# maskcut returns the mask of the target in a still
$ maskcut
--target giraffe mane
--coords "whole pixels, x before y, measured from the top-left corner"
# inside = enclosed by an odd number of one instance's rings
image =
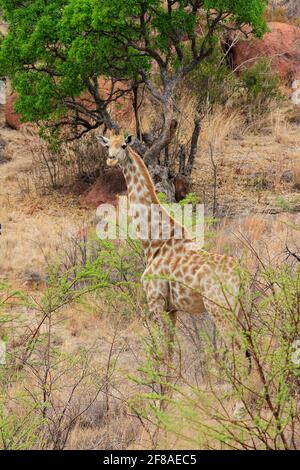
[[[135,162],[136,162],[140,169],[140,170],[144,177],[146,184],[148,190],[151,196],[152,201],[155,203],[160,204],[160,203],[157,196],[153,182],[148,170],[143,160],[131,147],[127,147],[130,155]]]
[[[127,148],[130,156],[135,162],[139,167],[140,170],[144,177],[146,184],[148,190],[151,195],[152,202],[159,205],[173,223],[178,225],[182,227],[187,236],[190,236],[189,232],[184,225],[174,219],[160,202],[157,196],[154,185],[153,181],[145,164],[143,160],[138,153],[134,151],[129,145]]]

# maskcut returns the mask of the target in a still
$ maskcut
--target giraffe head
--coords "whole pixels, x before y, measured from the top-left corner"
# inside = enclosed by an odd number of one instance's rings
[[[98,139],[102,145],[108,148],[108,157],[106,162],[108,166],[114,166],[119,163],[125,162],[126,156],[127,156],[126,149],[127,145],[132,142],[132,135],[129,135],[126,137],[119,135],[114,135],[110,137],[112,138],[107,138],[101,135]]]

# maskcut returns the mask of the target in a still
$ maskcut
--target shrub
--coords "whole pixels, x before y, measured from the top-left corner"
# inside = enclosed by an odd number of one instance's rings
[[[142,264],[139,247],[130,242],[122,245],[103,240],[86,239],[86,243],[90,243],[84,262],[76,257],[67,266],[48,266],[47,287],[39,297],[31,298],[19,292],[14,292],[0,282],[0,339],[6,339],[8,353],[6,367],[0,366],[0,449],[63,449],[73,447],[82,447],[81,439],[76,438],[76,433],[83,437],[85,447],[122,449],[127,448],[135,439],[139,430],[134,418],[127,413],[125,397],[121,402],[112,398],[111,388],[113,384],[119,358],[124,349],[124,339],[121,333],[121,328],[133,312],[140,316],[144,307],[144,300],[138,280]],[[95,344],[81,345],[74,350],[68,351],[59,339],[62,323],[66,320],[64,313],[67,307],[71,308],[73,318],[78,314],[79,304],[84,307],[87,314],[97,311],[98,317],[105,304],[109,307],[111,335],[100,331]],[[20,304],[11,309],[12,298]],[[100,355],[98,342],[101,338]],[[10,309],[6,308],[9,301]]]
[[[269,111],[271,102],[273,101],[282,99],[282,95],[280,92],[280,77],[272,71],[269,60],[264,58],[259,60],[253,67],[244,71],[241,75],[241,86],[245,92],[244,99],[244,104],[248,109],[249,117],[251,118]]]
[[[190,90],[197,95],[198,101],[198,105],[200,109],[208,109],[216,105],[225,105],[228,101],[234,97],[238,90],[239,81],[236,75],[233,74],[228,65],[226,56],[219,45],[215,45],[212,55],[196,67],[187,78],[185,84]],[[186,51],[186,55],[190,55],[190,51]]]
[[[90,134],[88,137],[84,137],[78,141],[60,146],[52,146],[51,144],[41,141],[31,144],[30,148],[32,156],[33,166],[33,181],[36,191],[43,194],[49,192],[49,190],[55,190],[63,187],[72,189],[77,182],[86,185],[93,183],[103,170],[105,161],[103,149],[98,143],[94,134]]]
[[[162,344],[160,331],[154,331],[146,345],[146,362],[140,369],[140,376],[134,379],[144,386],[145,391],[132,402],[132,407],[142,420],[146,416],[148,421],[156,424],[152,428],[152,435],[158,436],[158,430],[167,431],[170,441],[162,443],[167,449],[175,436],[181,446],[192,445],[192,449],[233,449],[256,450],[299,449],[300,445],[299,383],[300,377],[300,301],[299,297],[300,279],[300,269],[287,264],[277,268],[264,265],[256,275],[242,274],[247,283],[239,301],[243,318],[241,331],[236,332],[245,350],[249,351],[251,358],[251,366],[255,369],[257,382],[248,381],[247,363],[240,352],[233,348],[225,351],[219,337],[216,342],[208,333],[200,333],[203,337],[199,358],[206,366],[207,375],[204,381],[197,381],[188,371],[193,357],[185,358],[180,346],[181,340],[177,337],[174,343],[176,355],[168,366],[168,376],[162,373],[163,355],[158,345]],[[244,413],[237,418],[233,413],[236,402],[243,403]],[[163,394],[158,386],[162,387],[170,392]],[[160,406],[164,402],[168,404],[167,409]],[[249,401],[250,394],[253,401]]]

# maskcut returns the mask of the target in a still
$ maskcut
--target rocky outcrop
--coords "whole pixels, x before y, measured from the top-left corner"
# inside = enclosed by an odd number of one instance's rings
[[[230,62],[233,70],[240,71],[244,69],[253,66],[259,58],[265,57],[269,59],[273,70],[279,74],[290,86],[295,79],[300,79],[300,28],[287,23],[273,22],[269,22],[268,25],[270,32],[266,33],[262,39],[251,39],[246,40],[240,37],[237,42],[230,51]],[[233,35],[228,39],[227,44],[233,41]]]
[[[20,129],[21,123],[20,115],[14,111],[14,104],[17,98],[17,93],[14,93],[7,97],[7,98],[5,106],[5,120],[7,125],[13,129],[17,130]]]
[[[86,190],[80,197],[80,202],[81,206],[86,207],[97,207],[101,204],[107,203],[110,204],[117,205],[118,195],[126,194],[127,190],[125,179],[121,170],[115,169],[109,169],[102,174],[95,182],[92,187]]]

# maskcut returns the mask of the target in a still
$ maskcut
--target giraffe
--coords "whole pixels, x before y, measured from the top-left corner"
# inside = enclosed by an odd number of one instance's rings
[[[241,287],[238,262],[233,258],[225,255],[209,253],[199,248],[188,231],[184,228],[173,218],[167,212],[159,203],[151,177],[142,159],[131,147],[133,136],[125,138],[121,135],[112,135],[110,139],[103,136],[99,136],[100,143],[108,149],[107,165],[111,167],[118,164],[121,168],[125,178],[128,190],[129,206],[139,207],[142,212],[146,213],[151,204],[159,206],[170,228],[169,238],[162,237],[162,222],[160,222],[159,236],[155,238],[147,237],[141,238],[146,260],[146,267],[141,280],[145,292],[150,313],[159,324],[163,314],[167,313],[173,327],[168,329],[168,344],[172,345],[173,337],[178,313],[182,312],[201,315],[205,312],[209,313],[215,323],[226,346],[230,347],[234,344],[240,349],[239,342],[235,335],[238,318],[238,300]],[[178,228],[182,228],[182,238],[175,238],[175,232]],[[169,346],[167,353],[169,360],[172,354],[172,346]]]

